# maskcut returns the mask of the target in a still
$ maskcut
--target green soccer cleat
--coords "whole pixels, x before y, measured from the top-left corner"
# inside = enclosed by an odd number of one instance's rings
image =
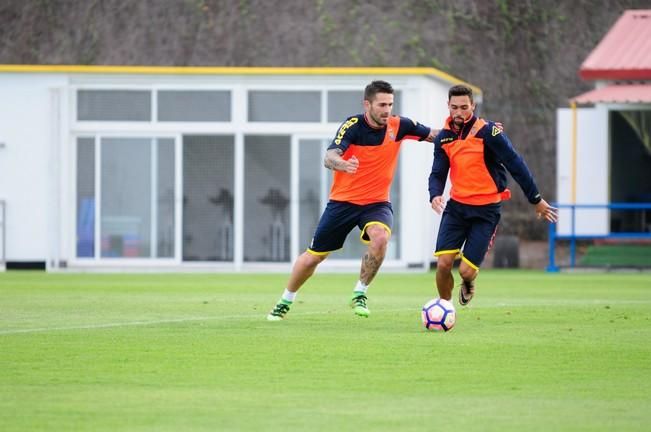
[[[281,299],[275,306],[273,310],[267,315],[267,321],[279,321],[284,319],[286,315],[290,308],[291,303],[287,302]]]
[[[351,306],[355,314],[362,317],[369,317],[370,311],[367,306],[366,301],[367,303],[367,298],[365,294],[361,293],[354,293],[351,302]]]

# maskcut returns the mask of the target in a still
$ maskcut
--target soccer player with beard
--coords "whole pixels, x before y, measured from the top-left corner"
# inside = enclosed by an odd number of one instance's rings
[[[430,142],[438,132],[407,118],[391,115],[394,102],[394,91],[391,85],[384,81],[373,81],[364,89],[364,113],[349,117],[340,127],[326,153],[324,165],[335,172],[328,203],[320,219],[310,246],[296,259],[286,288],[281,298],[266,318],[271,321],[282,320],[289,310],[300,287],[311,277],[318,265],[326,259],[331,252],[342,248],[346,237],[356,225],[361,231],[361,241],[368,246],[362,258],[359,279],[352,293],[351,306],[357,316],[368,317],[370,313],[367,304],[367,290],[377,273],[385,257],[393,222],[393,212],[389,197],[390,186],[393,180],[401,143],[406,139],[426,140]]]
[[[432,210],[442,215],[435,251],[437,258],[436,284],[440,299],[451,300],[454,283],[452,268],[456,257],[460,256],[459,274],[462,280],[459,291],[458,303],[465,306],[473,298],[475,289],[474,282],[482,262],[493,240],[500,218],[501,202],[510,198],[506,174],[507,169],[534,208],[538,217],[555,223],[558,218],[558,210],[547,203],[541,196],[531,173],[523,159],[515,150],[499,124],[476,117],[472,89],[464,85],[457,85],[449,88],[448,101],[449,116],[444,127],[435,138],[434,160],[429,180],[429,193]],[[442,195],[449,174],[451,183],[450,198],[446,204]]]

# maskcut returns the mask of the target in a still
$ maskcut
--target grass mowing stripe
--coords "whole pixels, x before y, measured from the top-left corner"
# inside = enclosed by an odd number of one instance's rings
[[[264,315],[256,314],[247,314],[177,318],[143,321],[135,321],[93,324],[74,326],[46,327],[5,330],[0,330],[0,335],[9,335],[25,333],[39,333],[53,331],[82,330],[88,330],[137,326],[147,326],[152,325],[207,321],[233,320],[257,318],[264,319]],[[552,301],[548,299],[537,301],[518,302],[508,301],[500,301],[481,305],[479,308],[522,307],[544,307],[578,305],[588,306],[593,305],[612,305],[651,304],[651,300],[596,300],[592,299],[586,300],[564,300]],[[330,314],[350,314],[350,310],[298,312],[291,311],[291,316],[304,316]],[[383,309],[374,307],[373,312],[378,313],[415,312],[417,308]]]
[[[254,318],[264,320],[266,315],[254,314],[241,314],[239,315],[177,318],[146,321],[137,321],[95,324],[75,326],[55,327],[48,327],[8,330],[0,330],[0,335],[8,335],[26,333],[39,333],[51,331],[88,330],[123,327],[181,323],[189,322],[210,321],[248,319]],[[351,311],[325,311],[303,312],[292,312],[292,316],[303,316],[329,314],[351,314]],[[414,310],[405,308],[406,309],[377,309],[377,312],[405,312]],[[283,325],[279,323],[270,323],[270,325]]]

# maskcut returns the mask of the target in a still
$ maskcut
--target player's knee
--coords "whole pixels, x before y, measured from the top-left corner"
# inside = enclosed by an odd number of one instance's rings
[[[451,272],[452,268],[454,264],[455,254],[442,254],[437,257],[437,271]]]
[[[389,241],[389,236],[387,235],[379,235],[371,241],[371,247],[375,249],[380,251],[384,251],[387,249]]]
[[[470,281],[474,280],[475,276],[476,276],[477,270],[466,263],[462,262],[459,267],[459,273],[460,275],[463,280]]]
[[[375,225],[367,228],[367,233],[370,239],[370,247],[379,250],[385,250],[389,244],[390,235],[386,229],[378,225]]]
[[[327,258],[328,254],[321,254],[317,255],[309,252],[305,252],[298,258],[304,266],[311,267],[316,267]]]

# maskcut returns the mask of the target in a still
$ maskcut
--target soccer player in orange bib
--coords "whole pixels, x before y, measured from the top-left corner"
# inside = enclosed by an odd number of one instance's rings
[[[362,258],[359,280],[354,288],[350,304],[357,316],[368,317],[370,313],[367,304],[367,290],[383,262],[391,233],[393,218],[393,212],[389,196],[390,187],[393,180],[401,143],[406,139],[426,140],[431,142],[437,131],[404,117],[391,115],[394,102],[394,91],[391,85],[384,81],[373,81],[364,89],[364,113],[349,117],[340,127],[326,153],[324,165],[335,172],[327,206],[322,215],[310,245],[295,261],[287,286],[280,299],[266,319],[273,321],[282,320],[289,310],[299,289],[314,272],[317,266],[326,259],[331,252],[342,248],[346,237],[356,225],[361,231],[361,241],[367,244],[367,249]]]
[[[461,279],[458,301],[460,305],[467,305],[474,295],[476,278],[481,264],[492,242],[500,219],[501,202],[510,198],[506,175],[507,170],[519,185],[538,216],[554,223],[558,218],[558,210],[547,203],[541,196],[530,171],[522,158],[515,150],[499,125],[474,116],[475,105],[471,88],[464,85],[457,85],[450,88],[448,102],[449,116],[444,127],[435,138],[434,160],[429,180],[429,193],[432,210],[442,215],[435,251],[437,258],[436,284],[440,299],[451,300],[454,283],[452,268],[456,257],[461,256],[459,271]],[[451,181],[450,198],[445,204],[443,195],[448,173]]]

